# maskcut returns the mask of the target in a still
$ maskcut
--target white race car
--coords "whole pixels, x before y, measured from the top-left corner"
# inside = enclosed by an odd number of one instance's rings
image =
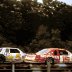
[[[22,62],[23,61],[26,54],[27,53],[22,52],[19,48],[5,47],[1,47],[3,48],[0,48],[0,62],[10,61],[11,63],[12,61],[15,62],[13,61],[18,62]]]
[[[39,51],[34,54],[27,54],[25,58],[25,62],[36,62],[43,63],[49,61],[52,63],[68,63],[72,62],[72,53],[69,51],[65,49],[59,48],[46,48],[44,49],[43,49]]]

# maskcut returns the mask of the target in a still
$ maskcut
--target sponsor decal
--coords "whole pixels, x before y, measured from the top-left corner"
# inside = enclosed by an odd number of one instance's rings
[[[21,57],[19,56],[21,56],[18,52],[16,55],[16,59],[20,59]]]
[[[9,61],[12,61],[14,57],[11,55],[10,55],[5,58]]]

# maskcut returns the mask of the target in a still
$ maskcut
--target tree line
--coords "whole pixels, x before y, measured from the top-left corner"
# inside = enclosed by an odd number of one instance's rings
[[[52,1],[47,3],[48,4],[41,4],[36,2],[30,1],[26,1],[22,0],[21,2],[10,0],[0,0],[0,46],[9,46],[20,47],[26,51],[31,52],[32,52],[34,48],[36,52],[37,51],[43,48],[48,47],[64,47],[70,49],[71,49],[72,45],[72,37],[71,39],[72,33],[72,6],[67,5],[64,3],[56,1]]]

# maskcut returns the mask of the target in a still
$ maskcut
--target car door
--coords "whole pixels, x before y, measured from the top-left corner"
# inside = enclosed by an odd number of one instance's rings
[[[10,49],[10,56],[11,56],[13,61],[17,61],[21,60],[21,55],[19,50],[17,49]]]
[[[61,63],[65,63],[70,61],[70,58],[68,52],[65,50],[59,50],[60,57],[60,61]]]
[[[10,61],[11,57],[10,58],[10,53],[9,48],[6,48],[5,51],[4,56],[5,54],[6,60],[6,61]]]
[[[53,54],[55,62],[58,63],[59,63],[60,60],[58,50],[54,50]]]

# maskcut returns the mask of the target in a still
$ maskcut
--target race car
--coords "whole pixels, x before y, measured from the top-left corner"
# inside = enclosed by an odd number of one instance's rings
[[[24,56],[25,58],[26,53],[22,52],[19,48],[5,47],[1,47],[3,48],[0,48],[0,62],[5,62],[5,61],[9,62],[7,61],[12,62],[23,62]]]
[[[27,54],[24,60],[25,62],[38,63],[44,63],[48,61],[48,62],[53,63],[68,63],[72,62],[72,53],[69,51],[65,49],[61,48],[47,48],[43,49],[39,51],[34,54]]]

